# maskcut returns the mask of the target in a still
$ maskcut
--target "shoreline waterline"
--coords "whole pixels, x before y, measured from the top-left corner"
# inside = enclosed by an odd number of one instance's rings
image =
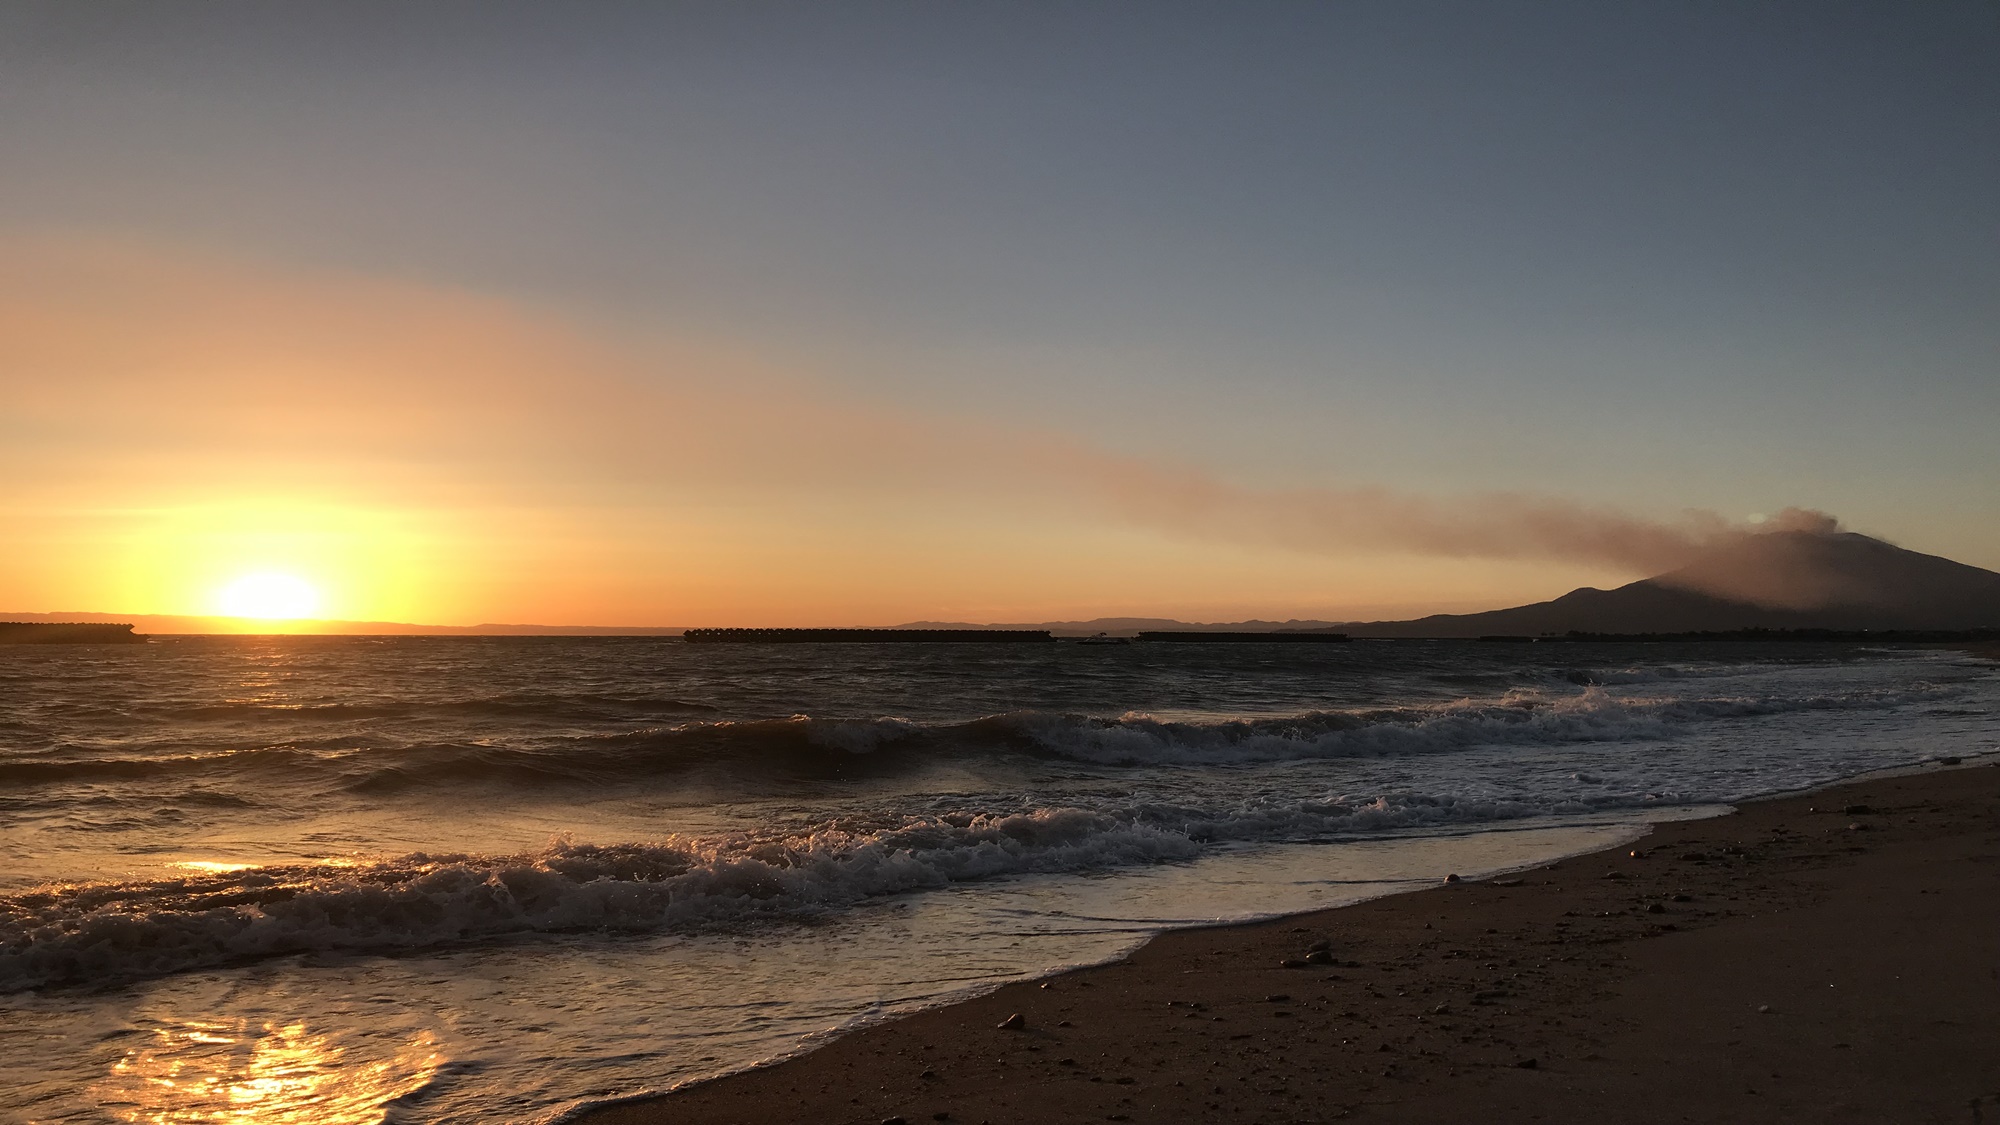
[[[1406,973],[1395,982],[1413,996],[1420,980],[1427,995],[1436,976],[1415,971],[1416,950],[1445,940],[1506,946],[1515,953],[1544,955],[1553,947],[1580,950],[1564,932],[1573,926],[1619,931],[1592,942],[1632,943],[1691,937],[1709,928],[1782,920],[1781,911],[1813,908],[1818,887],[1831,882],[1838,889],[1845,856],[1830,858],[1809,837],[1839,837],[1846,851],[1864,856],[1876,843],[1901,843],[1880,834],[1932,832],[1933,840],[1912,840],[1913,855],[1942,846],[1982,845],[1966,832],[1992,832],[1976,815],[1966,822],[1963,789],[2000,811],[1999,755],[1989,753],[1951,765],[1928,764],[1877,771],[1796,792],[1756,798],[1711,816],[1657,821],[1639,848],[1618,843],[1527,866],[1334,907],[1233,924],[1181,928],[1158,935],[1121,957],[1003,986],[904,1018],[861,1028],[759,1067],[665,1091],[581,1107],[551,1120],[592,1125],[640,1125],[654,1121],[707,1122],[756,1107],[759,1121],[876,1120],[950,1104],[951,1120],[1102,1120],[1105,1113],[1040,1113],[1006,1112],[1005,1090],[1057,1088],[1077,1093],[1077,1080],[1098,1066],[1086,1060],[1075,1074],[1042,1065],[1056,1060],[1018,1052],[1060,1049],[1082,1059],[1099,1045],[1126,1059],[1124,1071],[1144,1075],[1148,1051],[1187,1063],[1193,1043],[1167,1049],[1162,1037],[1186,1027],[1177,1021],[1212,1011],[1273,1015],[1262,1003],[1283,1002],[1277,1016],[1307,1015],[1308,996],[1271,993],[1275,981],[1326,991],[1324,1010],[1335,1024],[1359,1020],[1371,1028],[1394,1021],[1354,1001],[1364,993],[1368,1005],[1395,1003],[1375,985],[1361,983],[1394,959]],[[1480,928],[1469,918],[1446,919],[1472,895],[1496,895],[1535,902],[1511,907],[1508,919],[1525,929],[1524,916],[1532,914],[1541,934],[1525,945],[1513,929]],[[1072,995],[1092,985],[1117,988],[1093,999],[1131,1001],[1127,1011],[1054,1027],[1050,997]],[[1294,934],[1330,935],[1339,964],[1328,970],[1292,970],[1279,965],[1287,950],[1302,949],[1309,939]],[[1332,1067],[1336,1059],[1358,1064],[1357,1076],[1371,1064],[1372,1046],[1352,1051],[1329,1044],[1323,1049],[1294,1046],[1293,1081],[1300,1066]],[[1141,1078],[1136,1082],[1161,1101],[1151,1108],[1232,1121],[1242,1114],[1213,1112],[1188,1095]],[[1534,1024],[1545,1007],[1536,995],[1493,990],[1496,1017],[1503,1009],[1512,1028]],[[817,1096],[793,1112],[792,1091],[815,1087],[862,1096],[865,1111],[816,1117],[831,1095]],[[1688,878],[1688,861],[1725,870],[1732,881],[1727,895],[1714,885],[1693,893],[1667,892]],[[1623,979],[1625,953],[1579,969],[1579,980],[1609,986]],[[1041,1069],[1028,1086],[994,1083],[1008,1074],[981,1061],[986,1052],[1005,1052],[1017,1068]],[[1482,1060],[1467,1072],[1528,1064],[1546,1071],[1553,1063],[1546,1054]],[[1636,897],[1669,904],[1658,914],[1629,908],[1609,912],[1577,908]],[[1030,1037],[992,1031],[996,1013],[1023,1010]],[[834,1075],[863,1064],[863,1059],[882,1067],[847,1090]],[[1234,994],[1235,1008],[1180,997],[1218,988]],[[1463,1022],[1475,1016],[1460,997],[1441,1002],[1451,1018]],[[1415,1065],[1413,1053],[1385,1040],[1382,1051],[1396,1054],[1396,1066]],[[1427,1082],[1458,1078],[1442,1064],[1427,1063]],[[1588,1017],[1588,1008],[1569,1003],[1560,1016],[1572,1020]],[[1934,825],[1939,807],[1967,823]],[[913,1075],[918,1059],[947,1082]],[[886,1091],[872,1103],[861,1087],[879,1085],[886,1078]],[[1901,814],[1931,812],[1926,824],[1904,830],[1891,819],[1917,824],[1926,818]],[[1430,1011],[1429,1001],[1401,1004],[1415,1014]],[[1201,987],[1174,978],[1187,974],[1202,975]],[[1716,851],[1668,854],[1685,847],[1707,847]],[[1882,801],[1884,805],[1850,804],[1859,797]],[[1371,956],[1353,952],[1363,942],[1370,943]],[[1751,998],[1742,1010],[1754,1013],[1761,1002]],[[1431,931],[1434,924],[1450,933],[1448,940]],[[1224,956],[1229,963],[1216,965],[1204,958]],[[1405,1075],[1377,1086],[1396,1088]],[[1681,907],[1675,895],[1699,904]],[[1811,804],[1832,797],[1825,810]],[[1370,1096],[1374,1113],[1385,1104]],[[1397,950],[1398,933],[1409,948]]]
[[[1385,833],[1373,838],[1266,849],[1311,856],[1321,847],[1456,839],[1478,844],[1504,834],[1576,836],[1577,847],[1557,846],[1520,860],[1487,867],[1427,864],[1428,876],[1360,881],[1350,898],[1211,919],[1182,922],[1136,932],[1131,942],[1093,961],[1054,963],[1039,971],[978,982],[919,1004],[872,1012],[804,1037],[795,1047],[735,1068],[691,1078],[668,1087],[625,1094],[558,1110],[538,1120],[535,1125],[569,1125],[590,1120],[600,1109],[667,1098],[700,1085],[785,1063],[826,1047],[838,1039],[924,1012],[963,1004],[1017,984],[1031,983],[1120,962],[1164,935],[1259,926],[1355,907],[1389,897],[1420,893],[1438,887],[1446,874],[1468,883],[1500,879],[1567,860],[1617,852],[1654,834],[1660,825],[1725,818],[1739,814],[1743,806],[1807,797],[1864,782],[1982,767],[2000,761],[2000,752],[1971,756],[1949,766],[1922,759],[1801,788],[1748,797],[1733,805],[1683,806],[1632,811],[1629,815],[1582,823],[1521,823],[1473,828],[1450,834]]]

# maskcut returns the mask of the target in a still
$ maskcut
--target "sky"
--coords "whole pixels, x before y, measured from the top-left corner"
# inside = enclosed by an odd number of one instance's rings
[[[1905,3],[565,3],[3,2],[0,36],[0,611],[212,614],[274,589],[309,616],[451,624],[813,625],[1153,616],[1345,620],[1488,608],[1628,581],[1679,564],[1708,540],[1800,507],[1914,549],[2000,569],[2000,7],[1988,1]]]

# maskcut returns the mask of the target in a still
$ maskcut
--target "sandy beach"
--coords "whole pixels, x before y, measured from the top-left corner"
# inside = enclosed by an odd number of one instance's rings
[[[584,1115],[589,1125],[733,1122],[975,1122],[1652,1121],[1979,1122],[2000,1117],[2000,768],[1981,764],[1857,781],[1808,795],[1755,802],[1726,817],[1666,824],[1635,845],[1517,873],[1252,925],[1166,933],[1127,958],[862,1030],[785,1062]]]

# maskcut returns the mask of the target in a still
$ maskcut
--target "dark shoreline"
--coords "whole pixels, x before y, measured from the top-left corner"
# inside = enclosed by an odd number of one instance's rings
[[[1464,883],[1250,925],[1167,932],[1122,961],[1023,984],[843,1036],[807,1054],[656,1097],[592,1109],[574,1118],[595,1125],[716,1122],[1055,1121],[1776,1121],[1974,1120],[1971,1106],[2000,1104],[2000,1003],[2000,767],[1983,765],[1856,780],[1813,793],[1751,802],[1723,818],[1662,824],[1635,848],[1585,854],[1503,879]],[[1019,1012],[1021,1030],[996,1026]]]

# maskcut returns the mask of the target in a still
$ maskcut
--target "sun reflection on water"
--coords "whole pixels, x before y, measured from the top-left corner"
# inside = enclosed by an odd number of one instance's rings
[[[190,870],[206,874],[225,874],[256,869],[258,864],[215,861],[179,861],[167,866]]]
[[[311,1033],[303,1022],[262,1024],[191,1021],[153,1029],[152,1042],[128,1052],[92,1090],[93,1099],[117,1120],[144,1125],[382,1125],[390,1102],[426,1087],[444,1061],[428,1031],[388,1045],[387,1057],[368,1057],[372,1043],[339,1044],[326,1035]]]

